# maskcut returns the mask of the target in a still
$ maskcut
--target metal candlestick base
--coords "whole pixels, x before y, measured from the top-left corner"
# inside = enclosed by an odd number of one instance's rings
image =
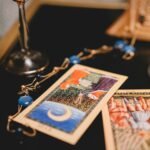
[[[11,54],[7,61],[7,63],[5,65],[5,69],[9,72],[14,73],[12,74],[23,75],[29,75],[38,73],[42,71],[48,66],[49,62],[47,58],[42,53],[38,51],[31,50],[29,51],[17,51]]]
[[[19,21],[20,41],[21,49],[22,50],[14,52],[10,55],[5,64],[5,69],[10,72],[19,75],[30,75],[32,76],[34,74],[42,71],[48,66],[49,62],[47,57],[40,52],[38,51],[30,50],[29,46],[28,45],[29,36],[28,35],[28,27],[26,19],[25,10],[25,2],[28,0],[12,0],[14,1],[18,4],[19,20]]]

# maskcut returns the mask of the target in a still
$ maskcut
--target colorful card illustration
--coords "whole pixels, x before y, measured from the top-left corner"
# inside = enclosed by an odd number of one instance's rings
[[[46,134],[54,137],[71,144],[76,144],[79,139],[92,122],[102,109],[102,108],[127,78],[128,77],[124,76],[92,68],[81,65],[75,65],[66,73],[40,97],[13,120],[24,125],[35,129]]]
[[[150,150],[150,90],[120,90],[109,100],[108,105],[105,106],[102,111],[104,128],[105,137],[106,149],[109,150]]]

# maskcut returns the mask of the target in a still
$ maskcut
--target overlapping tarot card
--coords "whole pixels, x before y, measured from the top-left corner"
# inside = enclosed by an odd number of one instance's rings
[[[106,149],[109,150],[150,150],[150,90],[120,90],[109,100],[108,104],[104,108],[102,112],[103,116],[104,129],[105,137]]]
[[[128,77],[124,76],[92,68],[81,65],[75,65],[66,73],[40,97],[14,119],[15,121],[24,125],[35,129],[41,132],[54,137],[71,144],[76,144],[76,143],[82,135],[102,109],[103,106],[107,103],[110,98],[117,90],[123,83]]]

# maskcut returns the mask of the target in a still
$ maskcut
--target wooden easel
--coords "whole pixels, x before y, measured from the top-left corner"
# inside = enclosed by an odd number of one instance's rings
[[[137,40],[148,41],[150,41],[150,0],[130,0],[130,4],[129,7],[121,17],[110,27],[107,31],[108,34],[114,36],[127,38],[131,38],[134,36],[135,36]]]

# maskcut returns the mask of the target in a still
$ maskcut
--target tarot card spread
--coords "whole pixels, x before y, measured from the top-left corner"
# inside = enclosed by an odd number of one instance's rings
[[[80,65],[75,65],[52,86],[40,97],[32,104],[15,118],[14,121],[37,130],[54,137],[69,143],[72,144],[76,144],[76,143],[82,135],[102,109],[102,106],[106,104],[109,99],[117,90],[123,83],[128,77],[124,76],[107,72]]]
[[[103,117],[105,136],[106,146],[107,150],[138,150],[150,150],[150,90],[121,90],[116,93],[116,95],[111,98],[106,106],[102,111]]]

